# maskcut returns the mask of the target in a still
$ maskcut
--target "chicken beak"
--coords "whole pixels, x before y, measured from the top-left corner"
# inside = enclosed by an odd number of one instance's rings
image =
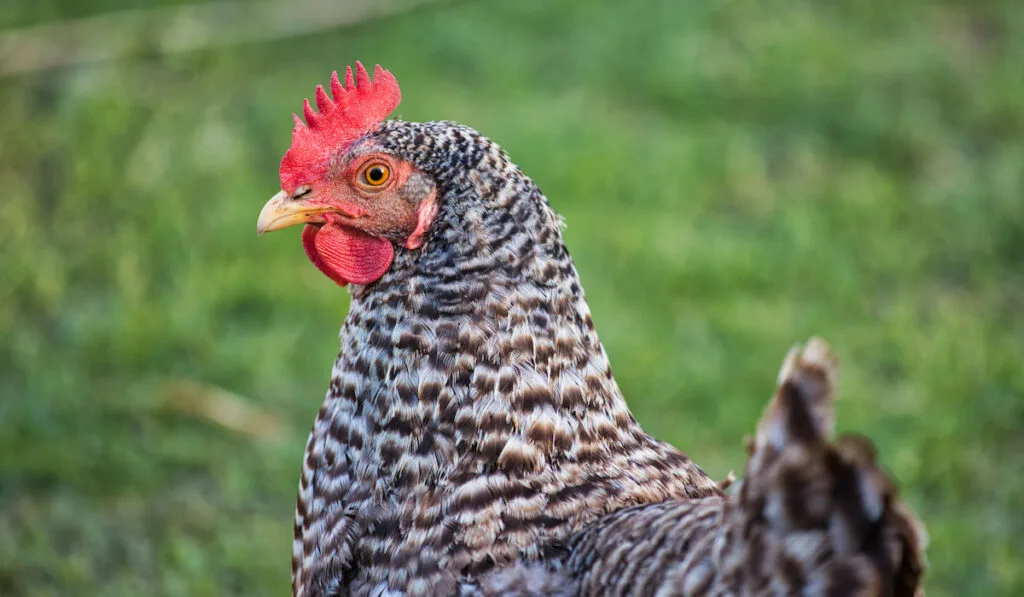
[[[268,232],[300,224],[315,223],[321,223],[325,221],[324,214],[330,212],[340,212],[338,208],[328,205],[311,203],[307,200],[293,198],[282,190],[272,197],[265,205],[260,212],[257,223],[257,231],[258,235]]]

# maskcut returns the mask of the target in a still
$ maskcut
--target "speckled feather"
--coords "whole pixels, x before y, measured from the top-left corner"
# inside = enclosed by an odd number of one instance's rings
[[[872,445],[861,437],[848,436],[829,442],[833,424],[832,395],[838,367],[823,341],[813,339],[804,349],[791,352],[780,373],[778,389],[758,428],[742,486],[731,495],[626,508],[597,520],[568,541],[564,556],[539,564],[519,564],[490,573],[477,585],[465,588],[464,595],[530,597],[546,595],[695,597],[699,596],[912,597],[922,594],[925,532],[915,517],[897,498],[894,484],[877,465]]]
[[[376,283],[351,287],[352,303],[340,335],[341,347],[328,392],[311,431],[302,470],[295,525],[292,593],[301,597],[448,594],[469,587],[489,571],[515,562],[557,558],[568,538],[599,517],[631,506],[722,495],[717,485],[679,451],[644,434],[627,408],[595,331],[577,273],[561,238],[560,221],[538,188],[496,145],[471,129],[450,123],[412,123],[392,120],[381,124],[345,149],[350,153],[372,150],[388,152],[417,166],[437,189],[439,208],[425,244],[415,251],[398,247],[391,267]]]

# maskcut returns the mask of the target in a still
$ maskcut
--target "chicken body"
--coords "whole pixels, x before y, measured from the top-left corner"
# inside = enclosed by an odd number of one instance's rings
[[[538,563],[523,562],[492,572],[480,584],[465,588],[464,595],[519,597],[561,596],[566,597],[778,597],[797,595],[812,597],[913,597],[923,595],[921,583],[926,535],[917,518],[897,499],[895,485],[878,466],[873,447],[866,439],[851,435],[830,441],[834,425],[833,394],[839,367],[823,341],[814,338],[805,348],[792,351],[780,371],[778,387],[752,442],[745,478],[734,495],[669,501],[624,509],[592,522],[569,540],[559,554]]]
[[[294,597],[474,595],[705,595],[910,596],[918,587],[923,539],[916,522],[895,499],[892,483],[879,471],[866,442],[829,442],[835,364],[819,342],[789,358],[753,445],[742,490],[732,498],[678,450],[643,433],[626,406],[594,327],[577,272],[561,238],[560,222],[543,195],[496,144],[467,127],[445,122],[383,121],[401,100],[395,77],[378,67],[374,78],[359,64],[355,73],[331,77],[333,99],[318,87],[315,109],[307,102],[281,166],[281,191],[266,204],[256,227],[263,232],[303,223],[303,245],[310,260],[336,283],[350,286],[352,298],[330,384],[307,443],[296,510],[292,577]]]
[[[596,334],[577,273],[561,238],[560,222],[537,187],[508,158],[499,147],[471,129],[452,124],[387,121],[365,141],[414,164],[437,184],[439,208],[427,243],[419,250],[398,249],[391,267],[377,283],[352,287],[352,305],[341,332],[341,352],[334,366],[330,388],[310,435],[302,472],[296,519],[293,578],[295,595],[450,595],[459,581],[520,558],[540,559],[544,545],[554,545],[599,516],[629,506],[720,494],[717,485],[679,451],[646,435],[631,415],[612,376],[608,360]]]

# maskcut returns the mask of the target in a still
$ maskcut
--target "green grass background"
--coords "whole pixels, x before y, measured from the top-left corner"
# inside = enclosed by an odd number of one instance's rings
[[[17,596],[286,595],[293,500],[306,433],[325,390],[348,297],[306,261],[295,230],[256,238],[255,215],[278,186],[277,163],[290,141],[291,114],[331,72],[359,59],[391,68],[403,86],[402,118],[460,120],[497,140],[538,183],[568,222],[565,238],[579,268],[602,337],[628,402],[648,431],[679,446],[717,478],[743,467],[742,437],[753,429],[786,349],[814,333],[828,338],[844,362],[839,428],[868,433],[931,533],[928,593],[939,596],[1024,596],[1024,11],[1013,1],[862,0],[575,2],[479,0],[439,4],[327,33],[169,55],[144,51],[112,62],[0,77],[0,594]],[[278,433],[241,434],[181,408],[180,383],[195,384],[200,400],[226,389],[271,419]],[[12,29],[130,7],[129,0],[16,0],[0,13],[0,28]]]

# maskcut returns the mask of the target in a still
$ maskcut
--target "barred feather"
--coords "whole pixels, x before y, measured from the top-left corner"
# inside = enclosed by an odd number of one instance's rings
[[[913,597],[920,595],[926,536],[917,519],[897,498],[894,484],[879,467],[869,441],[851,435],[829,442],[834,423],[833,390],[839,367],[823,341],[816,339],[789,354],[780,373],[779,386],[760,423],[742,486],[733,497],[713,497],[632,507],[599,519],[569,540],[565,555],[541,565],[519,565],[486,578],[474,591],[481,595],[540,595],[524,588],[551,585],[570,595],[619,597],[776,596],[801,595],[807,597]],[[506,579],[519,577],[518,592],[505,593]]]

